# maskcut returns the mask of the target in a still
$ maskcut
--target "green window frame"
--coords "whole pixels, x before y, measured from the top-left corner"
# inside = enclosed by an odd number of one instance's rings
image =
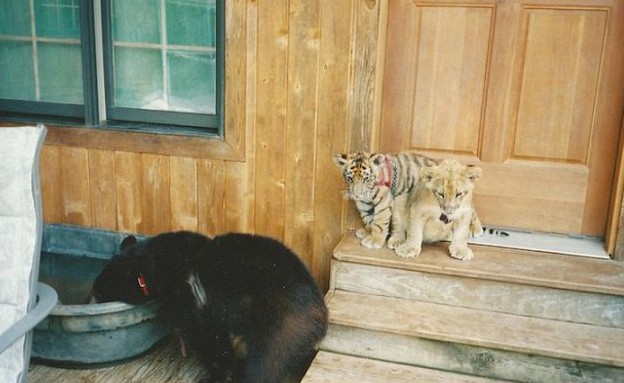
[[[117,130],[131,130],[153,133],[223,137],[225,30],[224,0],[4,0],[0,6],[0,67],[5,68],[0,75],[0,116],[5,120],[12,120],[78,124]]]

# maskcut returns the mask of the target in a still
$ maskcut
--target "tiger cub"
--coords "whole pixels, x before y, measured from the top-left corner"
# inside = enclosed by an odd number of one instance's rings
[[[421,181],[414,192],[409,214],[407,239],[394,250],[398,255],[404,257],[413,257],[420,254],[422,243],[430,243],[445,240],[450,240],[449,253],[451,257],[463,260],[473,259],[473,252],[468,247],[467,242],[469,235],[478,236],[483,230],[472,203],[472,199],[474,184],[482,174],[482,169],[476,166],[462,164],[455,160],[444,160],[439,165],[429,166],[420,169],[420,177]]]
[[[405,240],[406,230],[405,217],[408,211],[407,206],[409,193],[419,181],[419,169],[424,166],[432,166],[436,164],[434,160],[425,156],[409,152],[402,152],[395,154],[371,154],[364,152],[357,152],[346,154],[337,154],[332,158],[336,164],[342,171],[344,179],[348,187],[345,197],[354,200],[363,222],[364,226],[356,231],[356,236],[361,239],[361,245],[368,248],[382,248],[389,234],[388,247],[393,249]]]

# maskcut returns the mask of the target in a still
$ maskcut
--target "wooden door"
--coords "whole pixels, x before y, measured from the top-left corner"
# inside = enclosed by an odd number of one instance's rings
[[[389,0],[388,23],[382,107],[380,146],[381,151],[415,150],[437,157],[454,157],[483,166],[484,175],[477,186],[475,200],[478,212],[485,224],[550,232],[603,235],[607,221],[624,99],[624,0],[462,0],[451,3],[444,1]]]

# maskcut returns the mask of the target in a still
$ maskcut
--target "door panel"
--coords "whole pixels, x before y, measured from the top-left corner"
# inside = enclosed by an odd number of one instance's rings
[[[492,7],[440,7],[430,6],[421,8],[418,28],[419,34],[416,80],[413,110],[413,125],[420,128],[413,130],[410,141],[413,148],[465,154],[476,156],[479,150],[479,139],[482,126],[482,111],[484,106],[488,56],[491,39],[490,35],[494,13]]]
[[[596,235],[604,234],[622,113],[624,84],[624,2],[613,0],[572,0],[528,1],[516,0],[467,1],[450,5],[441,1],[394,0],[389,3],[387,45],[382,107],[380,149],[384,151],[415,150],[436,157],[454,157],[471,162],[478,162],[484,169],[484,175],[477,185],[475,201],[479,213],[485,224],[542,231]]]
[[[524,15],[526,30],[524,40],[525,51],[519,92],[518,119],[515,129],[514,142],[511,154],[512,158],[539,161],[561,161],[569,163],[586,164],[593,125],[593,114],[595,107],[597,85],[599,77],[605,37],[607,14],[607,10],[560,10],[526,9]]]

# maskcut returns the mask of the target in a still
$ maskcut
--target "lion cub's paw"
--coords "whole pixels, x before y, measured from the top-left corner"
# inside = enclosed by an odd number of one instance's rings
[[[403,243],[396,248],[395,251],[396,254],[402,257],[407,258],[415,257],[419,255],[421,251],[421,247],[418,247],[412,246],[406,243]]]
[[[368,230],[364,227],[360,228],[355,232],[356,237],[360,239],[362,239],[366,237],[369,233]]]
[[[367,248],[374,249],[378,249],[384,246],[385,238],[371,234],[368,235],[361,239],[361,245]]]
[[[475,216],[473,220],[470,223],[469,229],[470,231],[470,236],[474,238],[480,237],[484,232],[484,229],[482,225],[480,220]]]
[[[468,260],[472,259],[474,255],[473,254],[472,250],[465,246],[461,246],[451,245],[449,247],[449,253],[451,257],[462,260]]]
[[[401,238],[403,237],[392,235],[388,240],[387,247],[390,249],[394,250],[398,248],[405,240],[405,238]]]

